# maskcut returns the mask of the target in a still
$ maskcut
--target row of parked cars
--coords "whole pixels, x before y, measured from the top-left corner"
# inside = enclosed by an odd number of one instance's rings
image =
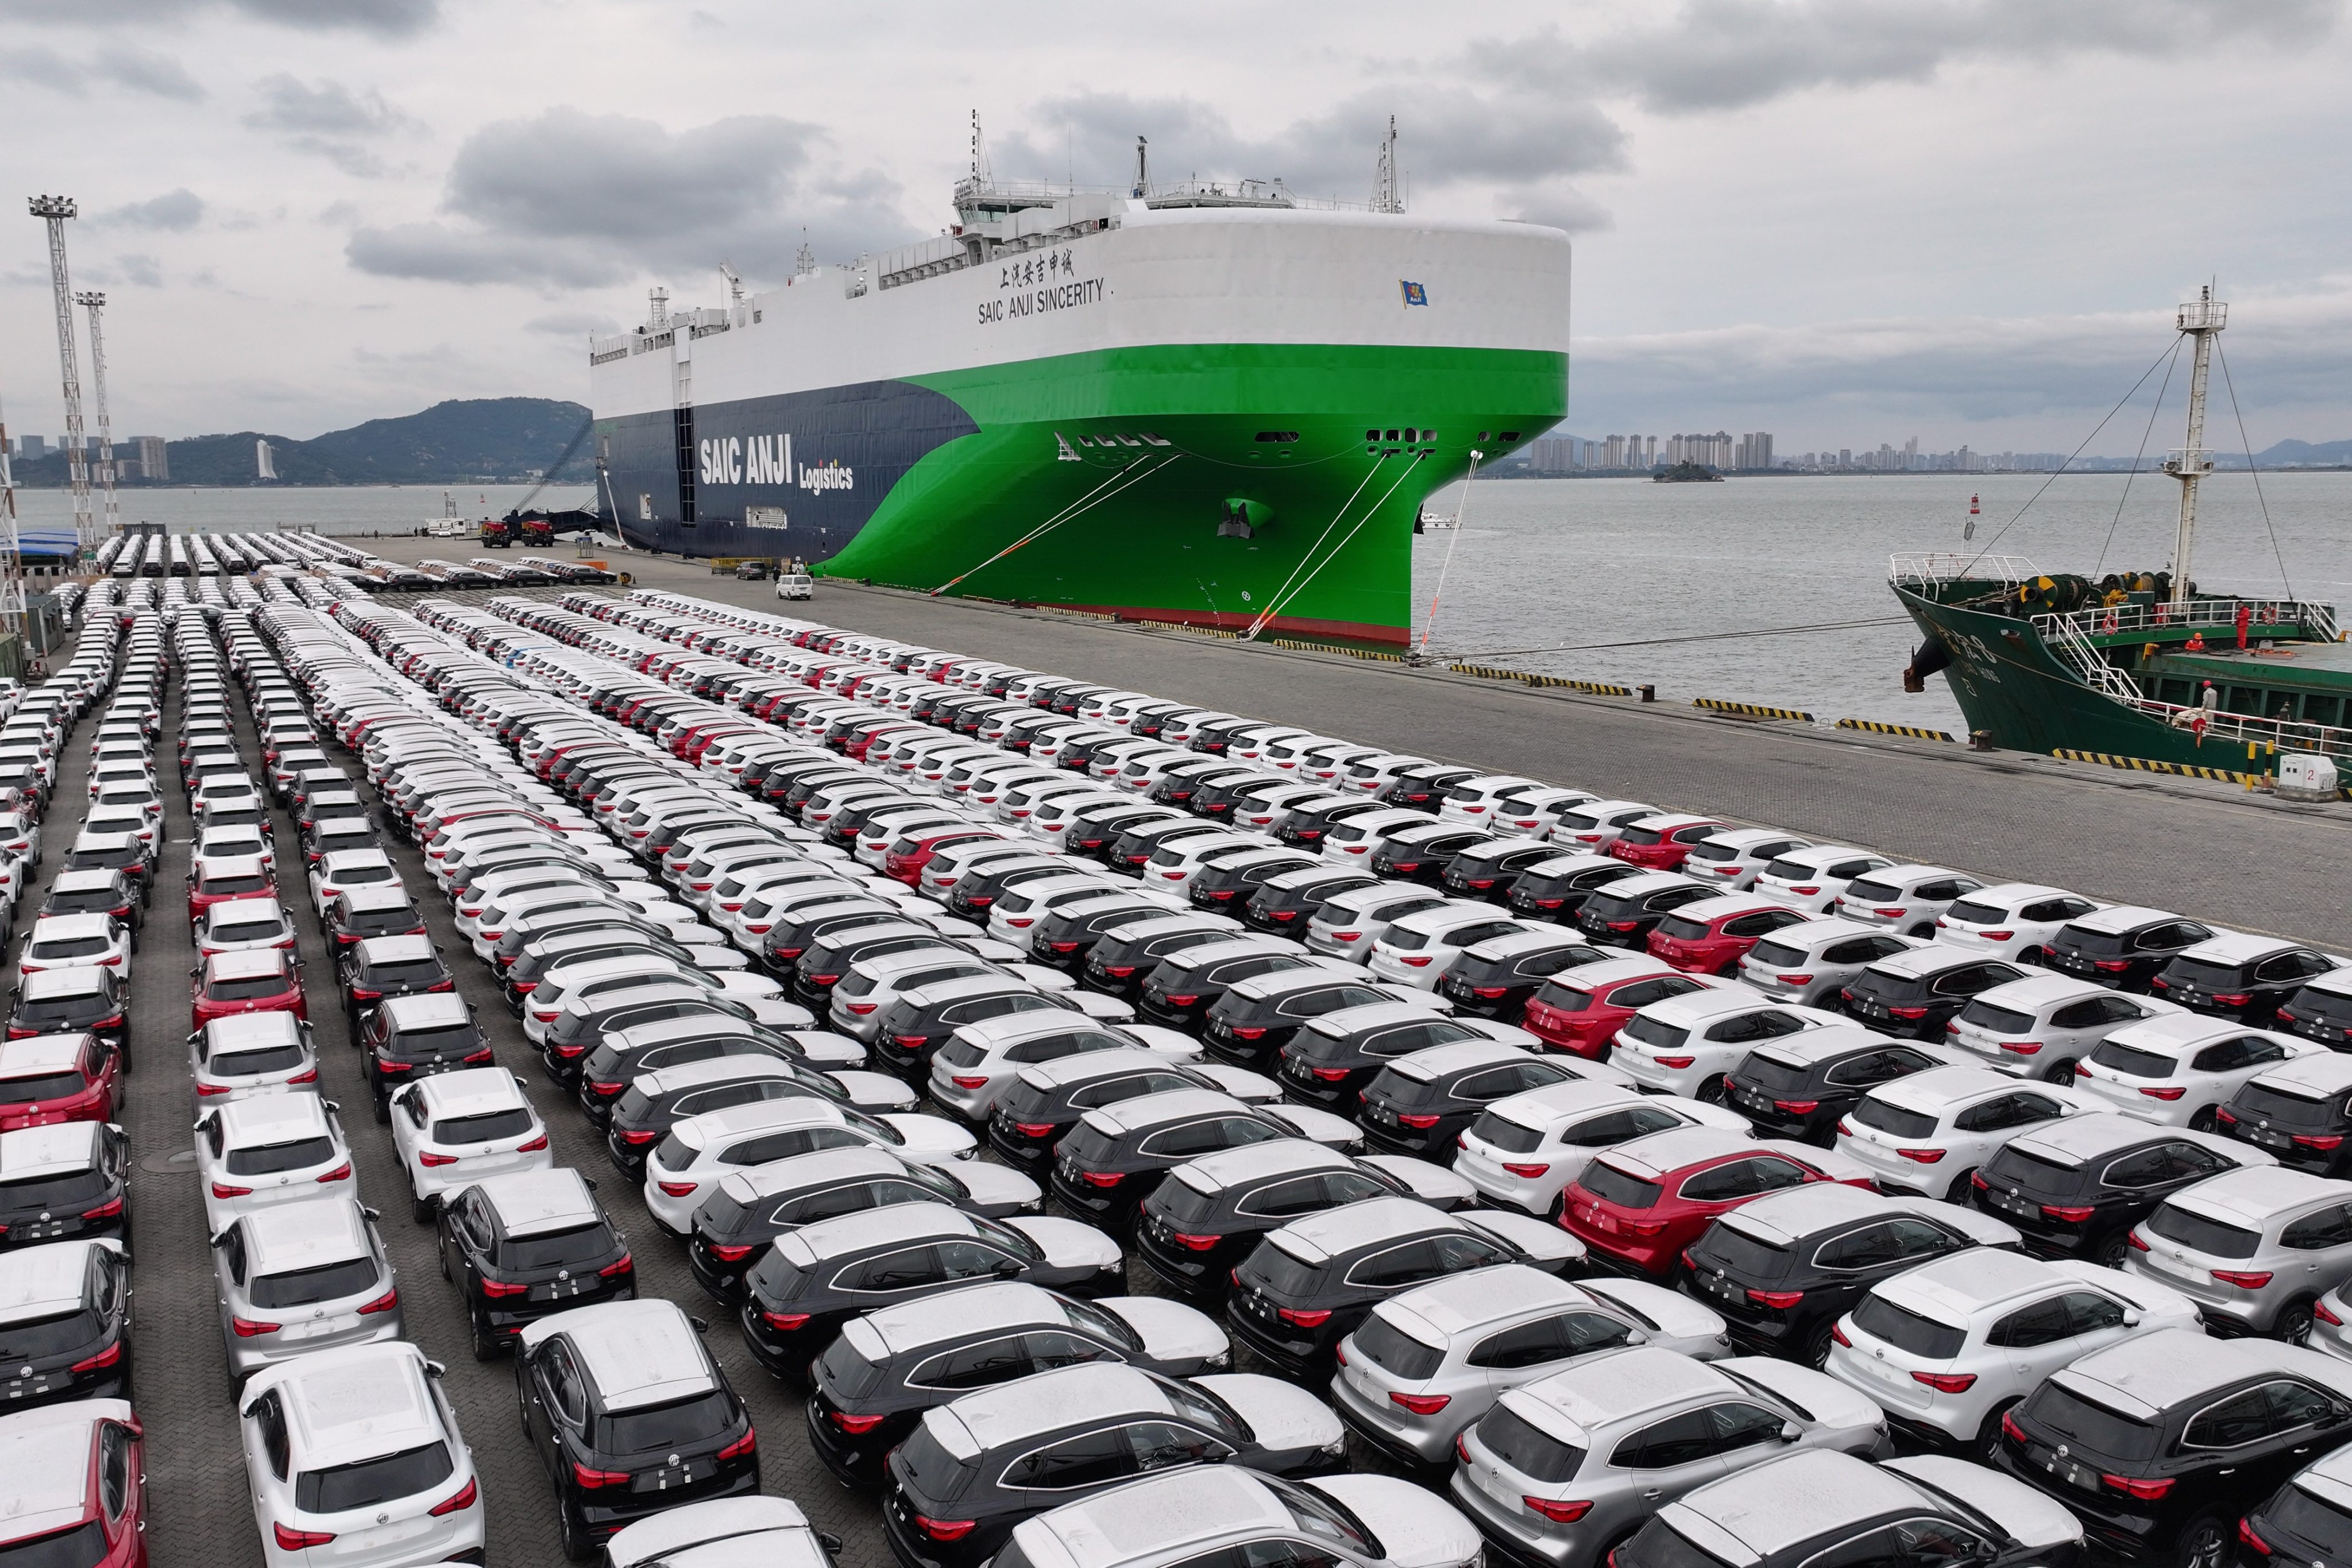
[[[2158,1150],[2138,1150],[2138,1154],[2146,1154],[2153,1159],[2159,1159],[2163,1162],[2177,1162],[2184,1166],[2195,1166],[2191,1159],[2183,1159],[2178,1150],[2203,1150],[2216,1155],[2216,1163],[2208,1163],[2197,1173],[2208,1179],[2218,1171],[2228,1171],[2234,1166],[2250,1166],[2249,1176],[2256,1171],[2263,1171],[2260,1154],[2243,1142],[2229,1142],[2221,1138],[2210,1138],[2207,1135],[2201,1135],[2192,1129],[2183,1129],[2184,1135],[2169,1135],[2161,1131],[2166,1125],[2166,1119],[2159,1114],[2151,1126],[2144,1121],[2130,1123],[2137,1119],[2133,1119],[2119,1130],[2111,1124],[2123,1120],[2116,1112],[2104,1112],[2094,1101],[2089,1105],[2082,1105],[2082,1101],[2074,1105],[2066,1105],[2061,1100],[2061,1111],[2056,1114],[2021,1114],[2040,1107],[2019,1107],[2015,1105],[2005,1105],[1994,1113],[1994,1120],[2002,1117],[2017,1117],[2024,1123],[2036,1123],[2040,1121],[2056,1121],[2066,1117],[2088,1117],[2085,1121],[2082,1121],[2082,1131],[2092,1131],[2091,1122],[2107,1123],[2107,1132],[2114,1136],[2117,1133],[2145,1140],[2156,1146]],[[2105,1286],[2121,1279],[2126,1279],[2134,1284],[2123,1284],[2107,1291],[2107,1305],[2097,1310],[2079,1302],[2070,1305],[2070,1311],[2082,1311],[2084,1321],[2105,1321],[2109,1319],[2116,1319],[2108,1324],[2105,1331],[2117,1331],[2125,1326],[2121,1320],[2126,1317],[2134,1321],[2127,1326],[2137,1331],[2145,1327],[2145,1333],[2156,1333],[2158,1326],[2176,1326],[2179,1323],[2197,1323],[2200,1320],[2200,1310],[2185,1297],[2185,1293],[2171,1293],[2168,1287],[2161,1283],[2161,1274],[2155,1269],[2141,1268],[2126,1277],[2121,1277],[2111,1269],[2095,1269],[2095,1284]],[[2018,1232],[2013,1228],[2004,1237],[2000,1226],[2000,1220],[1992,1216],[1998,1210],[1988,1204],[1979,1204],[1978,1215],[1969,1215],[1962,1212],[1958,1221],[1943,1210],[1943,1204],[1937,1204],[1932,1198],[1911,1205],[1916,1215],[1929,1215],[1927,1229],[1935,1229],[1939,1226],[1935,1223],[1943,1223],[1943,1237],[1934,1241],[1927,1241],[1920,1237],[1915,1237],[1915,1246],[1919,1246],[1919,1253],[1912,1253],[1909,1265],[1899,1272],[1910,1272],[1910,1268],[1919,1268],[1919,1261],[1924,1258],[1935,1258],[1942,1253],[1958,1253],[1965,1248],[1979,1248],[1971,1253],[1971,1258],[1983,1258],[1983,1246],[1988,1243],[1995,1249],[2006,1253],[2018,1247]],[[1856,1189],[1848,1183],[1873,1183],[1869,1175],[1847,1175],[1843,1181],[1836,1171],[1818,1171],[1818,1167],[1811,1174],[1811,1180],[1801,1180],[1796,1184],[1810,1187],[1820,1184],[1823,1193],[1830,1187],[1844,1187],[1858,1205],[1858,1210],[1853,1213],[1839,1213],[1833,1205],[1847,1199],[1839,1199],[1833,1194],[1806,1194],[1806,1198],[1819,1207],[1827,1203],[1829,1207],[1824,1211],[1809,1215],[1797,1210],[1792,1204],[1780,1204],[1780,1208],[1789,1213],[1782,1225],[1796,1225],[1803,1234],[1795,1234],[1791,1237],[1783,1232],[1783,1243],[1787,1247],[1790,1240],[1797,1244],[1810,1244],[1813,1241],[1834,1241],[1838,1237],[1818,1237],[1812,1232],[1804,1232],[1804,1227],[1811,1223],[1817,1223],[1816,1229],[1823,1225],[1830,1229],[1836,1229],[1843,1225],[1857,1229],[1886,1229],[1886,1222],[1889,1218],[1889,1207],[1885,1204],[1873,1204],[1868,1195],[1853,1196]],[[1753,1171],[1734,1171],[1730,1178],[1723,1178],[1729,1184],[1727,1189],[1727,1204],[1717,1206],[1700,1229],[1700,1237],[1732,1237],[1738,1232],[1726,1225],[1715,1225],[1711,1220],[1718,1220],[1728,1209],[1738,1205],[1743,1213],[1750,1210],[1750,1199],[1757,1201],[1757,1206],[1751,1209],[1759,1215],[1765,1215],[1772,1210],[1763,1200],[1773,1194],[1773,1187],[1780,1184],[1773,1173],[1757,1173]],[[2317,1183],[2306,1184],[2290,1180],[2286,1183],[2279,1183],[2273,1179],[2270,1184],[2270,1192],[2253,1192],[2253,1184],[2250,1180],[2239,1188],[2239,1196],[2253,1195],[2253,1206],[2261,1206],[2262,1202],[2278,1198],[2283,1191],[2288,1200],[2284,1205],[2292,1208],[2297,1204],[2310,1204],[2316,1208],[2326,1208],[2326,1204],[2312,1204],[2315,1196],[2328,1196],[2326,1192],[2319,1192],[2319,1187],[2333,1187],[2333,1183]],[[736,773],[740,779],[740,771],[758,765],[738,761],[727,749],[727,736],[705,736],[701,733],[693,733],[685,726],[677,726],[670,715],[662,715],[654,720],[660,726],[667,726],[673,731],[673,738],[682,738],[688,750],[698,748],[709,751],[716,744],[719,749],[719,765],[724,769],[736,769]],[[596,637],[600,637],[600,632],[569,623],[553,623],[548,620],[546,606],[527,606],[527,609],[520,609],[517,616],[529,616],[540,622],[536,630],[551,630],[551,626],[560,626],[560,630],[562,634],[562,641],[574,647],[582,647]],[[906,844],[906,848],[901,848],[901,842],[914,838],[919,835],[894,835],[894,842],[879,847],[885,854],[885,860],[891,858],[891,851],[895,851],[902,860],[909,856],[917,856],[927,848],[933,853],[943,851],[952,852],[952,844],[932,844],[929,847],[920,844]],[[1769,1340],[1785,1352],[1789,1347],[1782,1335],[1757,1335],[1750,1326],[1741,1326],[1734,1318],[1726,1338],[1733,1335],[1753,1345],[1760,1340]],[[1677,1258],[1677,1265],[1682,1265],[1682,1274],[1677,1274],[1673,1267],[1667,1269],[1667,1277],[1677,1277],[1680,1284],[1684,1284],[1684,1294],[1697,1300],[1706,1300],[1706,1295],[1700,1295],[1700,1290],[1694,1286],[1694,1279],[1689,1279],[1685,1274],[1698,1274],[1698,1269],[1694,1269],[1688,1258]],[[612,645],[619,641],[606,632],[602,632],[602,637],[607,640],[607,648],[597,648],[597,651],[607,651],[608,647],[624,654],[637,654],[637,658],[630,658],[630,663],[640,663],[640,658],[646,668],[653,668],[663,659],[663,654],[646,655],[625,643],[613,649]],[[2178,1223],[2178,1213],[2187,1213],[2190,1209],[2175,1203],[2168,1206],[2164,1204],[2148,1204],[2142,1211],[2149,1215],[2157,1215],[2167,1211],[2173,1211],[2172,1220],[2159,1220],[2156,1229],[2160,1229],[2166,1225],[2171,1225],[2172,1229],[2183,1229]],[[1906,1070],[1912,1078],[1922,1072],[1935,1072],[1937,1068],[1947,1072],[1963,1072],[1968,1068],[1944,1068],[1932,1055],[1921,1063],[1906,1063]],[[968,886],[964,890],[964,905],[973,905],[977,898],[984,898],[992,905],[1004,891],[1004,886],[995,889],[978,889],[974,886]],[[1704,1126],[1694,1126],[1694,1129],[1685,1129],[1676,1133],[1691,1142],[1702,1142],[1711,1133],[1732,1133],[1736,1136],[1735,1129],[1707,1129]],[[1972,1421],[1964,1434],[1948,1435],[1951,1441],[1969,1446],[1976,1446],[1976,1441],[1983,1436],[1983,1424]],[[871,762],[876,741],[889,741],[889,728],[872,736],[863,736],[863,755],[860,762]],[[2068,1350],[2078,1356],[2096,1340],[2083,1340],[2075,1335],[2059,1335],[2050,1342],[2059,1340],[2070,1340],[2070,1343],[2062,1349]],[[2147,1011],[2133,1011],[2130,1017],[2134,1020],[2154,1020],[2158,1018],[2168,1018],[2173,1013],[2157,1008],[2147,1008]],[[679,666],[673,670],[662,670],[667,675],[678,675],[683,672],[693,679],[708,679],[707,676],[693,668],[685,660],[679,660]],[[941,760],[932,754],[924,754],[911,771],[918,771],[918,775],[931,771],[931,765]],[[1005,784],[1001,778],[982,778],[978,785],[972,785],[980,790],[1002,790]],[[736,616],[733,611],[714,611],[702,618],[707,623],[721,623],[731,615],[740,622],[740,616]],[[1750,1140],[1750,1148],[1748,1152],[1748,1162],[1738,1159],[1728,1159],[1726,1166],[1741,1166],[1745,1163],[1752,1163],[1752,1156],[1755,1152],[1755,1140]],[[1843,1030],[1852,1030],[1851,1018],[1841,1018],[1820,1026],[1827,1030],[1831,1027],[1840,1027]],[[645,707],[645,699],[634,699],[625,703],[617,706],[633,713]],[[1845,1383],[1851,1387],[1868,1387],[1861,1382],[1861,1373],[1850,1369]],[[1570,1089],[1561,1089],[1556,1084],[1546,1084],[1538,1089],[1538,1093],[1574,1093]],[[2016,1081],[2010,1079],[2004,1084],[1994,1084],[1991,1089],[2000,1089],[2011,1097],[2016,1091]],[[792,804],[793,785],[785,785],[785,790],[781,790],[778,797],[787,804]],[[952,1074],[938,1074],[934,1073],[930,1084],[940,1084],[940,1079],[946,1079],[948,1086],[952,1086]],[[1671,1102],[1663,1096],[1657,1096],[1655,1092],[1653,1096],[1637,1096],[1637,1101],[1642,1100],[1648,1102]],[[943,823],[943,831],[952,836],[969,826],[969,823],[964,823],[964,827],[958,827],[950,823]],[[1840,1335],[1830,1335],[1830,1350],[1822,1350],[1821,1354],[1827,1357],[1831,1350],[1843,1350],[1837,1343]],[[1618,1152],[1623,1152],[1622,1148],[1609,1154],[1601,1154],[1601,1161],[1618,1164]],[[1990,1183],[1979,1183],[1972,1178],[1969,1187],[1969,1195],[1983,1187],[1990,1187]],[[858,745],[858,741],[843,736],[836,741],[846,741],[841,750],[851,750]],[[1738,1190],[1738,1183],[1731,1183],[1731,1178],[1739,1178],[1754,1184],[1746,1190]],[[2042,1278],[2038,1286],[2047,1296],[2051,1291],[2051,1280]],[[1134,799],[1128,797],[1118,802],[1105,802],[1120,807],[1134,803]],[[2056,1083],[2052,1089],[2063,1096],[2070,1086]],[[1835,1152],[1821,1152],[1822,1163],[1830,1163],[1830,1158]],[[1374,1004],[1366,1003],[1359,1006],[1389,1006],[1393,1002],[1381,1002]],[[1897,1074],[1890,1074],[1884,1081],[1893,1081],[1906,1076],[1902,1071]],[[467,633],[472,637],[481,638],[480,627],[475,627]],[[695,630],[687,630],[687,632],[672,632],[681,637],[691,637]],[[2237,1207],[2242,1218],[2248,1207],[2242,1201]],[[1146,1260],[1150,1260],[1150,1249],[1139,1247]],[[1659,1129],[1643,1134],[1653,1138],[1667,1129]],[[2074,914],[2095,914],[2095,910],[2078,910]],[[1914,1380],[1916,1386],[1926,1390],[1928,1385],[1922,1380]],[[2138,1254],[2138,1246],[2124,1246],[2124,1249]],[[2127,994],[2117,987],[2109,994],[2123,996]],[[1900,1041],[1892,1041],[1882,1035],[1882,1044],[1900,1044]],[[1465,1498],[1462,1486],[1456,1486],[1456,1495],[1460,1498]],[[2121,1338],[2144,1338],[2140,1333],[2128,1333]],[[1103,893],[1099,888],[1090,896],[1110,896],[1110,893]],[[1704,1159],[1695,1163],[1704,1163],[1707,1166],[1712,1166],[1712,1159]],[[489,635],[486,642],[499,642],[496,635]],[[955,881],[961,885],[964,879],[964,875],[956,875]],[[800,806],[807,806],[807,794],[800,801]],[[945,778],[951,767],[940,772],[940,778]],[[1899,1129],[1895,1132],[1899,1141],[1906,1131]],[[1160,1190],[1167,1190],[1170,1183],[1160,1183]],[[1061,1183],[1056,1183],[1056,1196],[1061,1196]],[[1146,856],[1142,862],[1150,865],[1153,856]],[[768,757],[767,762],[773,766],[777,757]],[[947,869],[955,869],[956,860],[951,860]],[[1206,947],[1210,942],[1195,942],[1195,947]],[[1882,1359],[1882,1350],[1874,1346],[1880,1352],[1871,1359]],[[985,1077],[985,1074],[964,1074],[964,1077]],[[1061,868],[1061,875],[1068,875],[1068,868]],[[2270,1171],[2270,1178],[2277,1178],[2277,1171]],[[1531,1268],[1531,1265],[1512,1265],[1512,1268]],[[1994,1300],[2013,1300],[2013,1298],[1994,1298]],[[727,679],[727,675],[720,671],[718,679]],[[1021,885],[1021,881],[1011,881],[1015,889]],[[1818,1250],[1818,1246],[1811,1246],[1811,1248],[1800,1248],[1800,1250]],[[2255,1274],[2259,1269],[2250,1269],[2243,1274]],[[2040,1380],[2034,1380],[2034,1384],[2028,1384],[2028,1387],[2037,1387]],[[1670,1183],[1675,1190],[1679,1190],[1679,1183]],[[885,763],[889,757],[889,750],[885,750]],[[1851,1333],[1844,1333],[1841,1338],[1854,1338]],[[613,699],[596,699],[611,704]],[[2038,975],[2021,975],[2031,981]],[[1371,1123],[1366,1122],[1362,1131],[1368,1131]],[[1613,1047],[1622,1041],[1608,1041]],[[2152,1100],[2157,1100],[2157,1096],[2142,1096]],[[2133,1232],[2133,1227],[2126,1227],[2126,1237]],[[1262,852],[1264,847],[1248,847]],[[646,621],[637,621],[635,626],[645,626]],[[1872,1241],[1885,1241],[1877,1237],[1872,1237]],[[1895,1258],[1903,1255],[1899,1248],[1895,1252]],[[1127,924],[1137,924],[1129,916]],[[2188,1269],[2189,1274],[2197,1274],[2197,1269]],[[1202,1029],[1202,1035],[1206,1035],[1206,1024]],[[2227,1311],[2222,1311],[2221,1318],[2227,1320]],[[1082,966],[1083,976],[1089,966]],[[1146,1232],[1136,1232],[1140,1239]],[[2293,1051],[2288,1051],[2285,1056],[2296,1056]],[[1837,1319],[1832,1319],[1832,1328],[1837,1325]],[[988,832],[988,827],[982,826],[980,832]],[[752,741],[760,741],[760,736],[752,736]],[[1301,869],[1319,869],[1319,868],[1301,868]],[[1767,1293],[1767,1295],[1785,1295],[1785,1293]],[[1029,957],[1041,957],[1035,952]],[[1707,987],[1707,990],[1719,990],[1719,987]],[[2305,1058],[2313,1054],[2304,1051]],[[1894,1277],[1895,1272],[1889,1272],[1885,1277]],[[720,716],[718,724],[725,724]],[[1334,1011],[1345,1011],[1345,1008],[1334,1008]],[[1927,1163],[1927,1162],[1910,1162],[1910,1163]],[[1796,1160],[1801,1163],[1801,1153]],[[1148,1208],[1147,1203],[1138,1208]],[[1989,1131],[2000,1131],[1996,1126]],[[1969,1129],[1969,1131],[1983,1131],[1983,1129]],[[914,804],[928,804],[919,800]],[[820,802],[822,806],[831,802]],[[1148,875],[1146,875],[1146,889],[1148,889]],[[1625,1162],[1625,1163],[1639,1163],[1639,1162]],[[2271,1058],[2277,1064],[2278,1058]],[[868,670],[873,670],[873,666],[868,666]],[[922,881],[922,877],[918,877],[918,881]],[[2157,1154],[2157,1151],[2161,1149],[2161,1154]],[[1345,1399],[1345,1394],[1340,1394],[1340,1399]],[[1245,849],[1236,853],[1247,853]],[[2063,1290],[2057,1295],[2065,1295]],[[1030,812],[1035,807],[1030,805]],[[1568,1215],[1561,1215],[1566,1221]],[[1234,1321],[1234,1326],[1241,1325]],[[1928,1389],[1932,1395],[1934,1389]],[[793,700],[789,695],[787,700]],[[915,809],[914,805],[907,809]],[[1017,812],[1022,806],[1016,806]],[[2106,986],[2099,990],[2107,990]],[[1549,1052],[1542,1056],[1550,1056]],[[1573,1228],[1573,1223],[1568,1226]],[[1399,1297],[1391,1300],[1400,1300]],[[1124,966],[1123,963],[1117,966]],[[1023,1077],[1030,1077],[1029,1073]],[[2099,1330],[2093,1333],[2100,1333]],[[1244,1342],[1250,1342],[1244,1338]],[[791,642],[791,638],[784,641]],[[2010,1283],[2016,1284],[2016,1280]]]

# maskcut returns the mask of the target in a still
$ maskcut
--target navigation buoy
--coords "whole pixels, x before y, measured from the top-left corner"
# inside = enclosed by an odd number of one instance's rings
[[[1964,529],[1964,540],[1972,540],[1976,531],[1975,520],[1979,514],[1979,500],[1977,494],[1971,493],[1969,520]]]

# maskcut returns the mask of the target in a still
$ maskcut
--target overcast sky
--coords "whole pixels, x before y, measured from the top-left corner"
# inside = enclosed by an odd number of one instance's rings
[[[639,320],[652,282],[687,303],[718,303],[722,258],[756,283],[785,275],[803,236],[829,261],[939,230],[980,109],[999,176],[1113,180],[1150,135],[1156,175],[1283,175],[1297,191],[1363,200],[1385,117],[1397,115],[1415,211],[1557,222],[1577,233],[1572,430],[1774,430],[1783,455],[1819,446],[2071,449],[2169,342],[2170,308],[2212,275],[2233,307],[2225,345],[2253,444],[2352,437],[2352,42],[2346,0],[1496,0],[1471,12],[1387,0],[958,5],[876,0],[851,6],[631,0],[0,0],[0,84],[15,217],[0,223],[0,395],[13,432],[63,429],[43,227],[20,205],[35,190],[78,197],[69,239],[77,289],[104,289],[115,430],[173,436],[252,427],[299,437],[455,396],[585,396],[584,334]],[[2129,453],[2141,433],[2126,415],[2091,450]]]

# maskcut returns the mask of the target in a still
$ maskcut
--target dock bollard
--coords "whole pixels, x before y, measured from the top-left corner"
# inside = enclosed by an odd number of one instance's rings
[[[1971,751],[1989,752],[1995,750],[1991,732],[1988,730],[1978,729],[1970,731],[1969,736],[1969,744]]]
[[[1653,703],[1656,700],[1654,686],[1646,684],[1637,687],[1640,701],[1646,703]]]

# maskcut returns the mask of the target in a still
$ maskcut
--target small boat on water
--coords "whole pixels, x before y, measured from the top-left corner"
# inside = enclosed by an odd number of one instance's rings
[[[2352,779],[2352,657],[2331,605],[2292,598],[2262,598],[2200,591],[2191,575],[2199,484],[2215,467],[2203,445],[2208,365],[2228,310],[2209,289],[2179,307],[2175,325],[2192,349],[2185,445],[2160,469],[2180,484],[2179,521],[2170,569],[2088,576],[2042,571],[2024,557],[1976,553],[1898,554],[1892,559],[1889,586],[1926,635],[1904,677],[1906,690],[1941,671],[1970,725],[2004,749],[2046,752],[2081,752],[2200,769],[2266,774],[2296,752],[2322,756]]]

